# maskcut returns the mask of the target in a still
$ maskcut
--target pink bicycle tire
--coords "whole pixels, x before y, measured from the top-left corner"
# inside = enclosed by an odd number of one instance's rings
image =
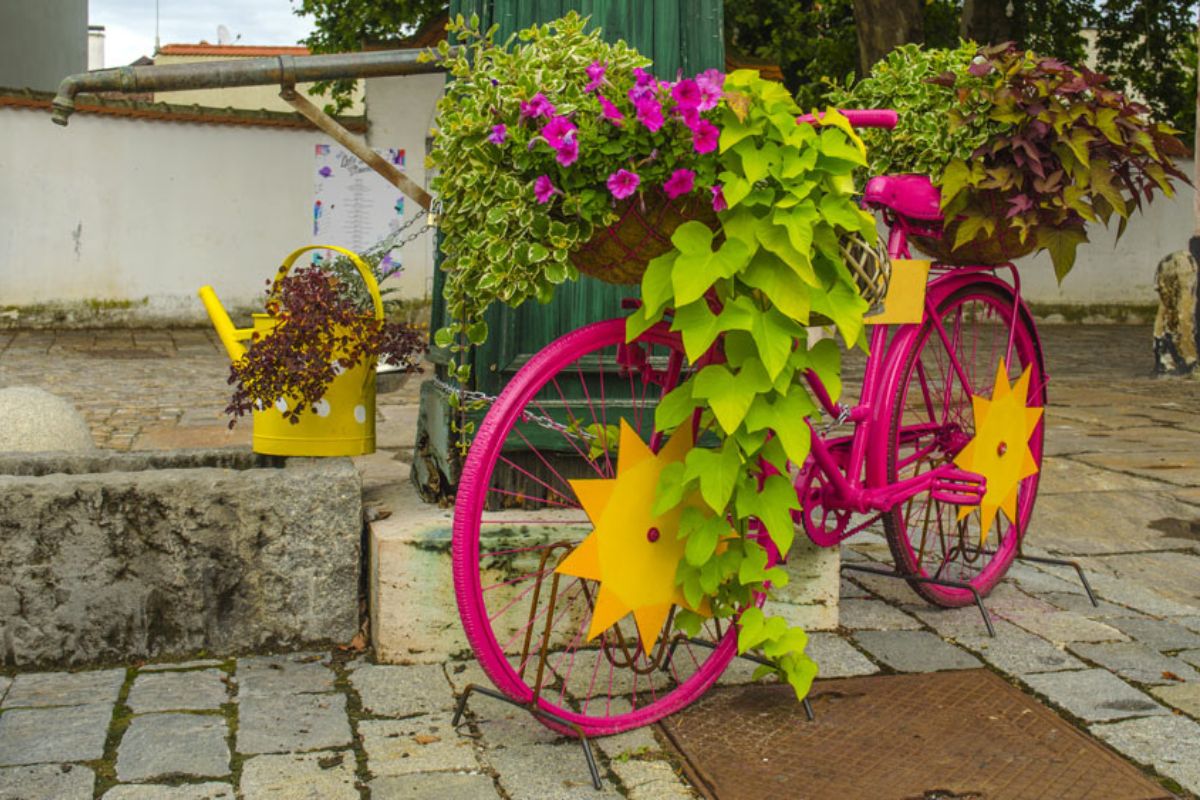
[[[929,514],[919,542],[909,526],[912,504],[901,504],[883,516],[885,532],[897,569],[911,576],[947,578],[969,584],[982,596],[989,594],[1004,576],[1017,553],[1021,537],[1025,535],[1036,497],[1040,472],[1019,483],[1017,526],[1008,525],[1009,535],[1004,535],[986,563],[979,569],[945,570],[951,564],[947,558],[933,571],[924,558],[928,541]],[[888,420],[886,439],[873,445],[886,449],[874,457],[886,459],[885,481],[893,483],[905,476],[899,473],[900,439],[908,393],[916,388],[912,382],[918,363],[927,347],[944,351],[944,345],[930,320],[922,324],[906,326],[898,331],[889,350],[889,364],[879,397],[886,406],[881,416]],[[935,295],[934,303],[940,317],[973,303],[982,305],[1004,323],[991,329],[993,345],[974,375],[980,383],[975,392],[989,395],[999,358],[995,341],[1007,342],[1008,327],[1013,324],[1013,296],[1010,288],[994,278],[950,281],[949,287]],[[1027,366],[1032,366],[1029,405],[1045,405],[1044,359],[1034,323],[1023,305],[1018,306],[1013,348],[1015,365],[1009,365],[1010,380]],[[960,607],[975,602],[970,590],[910,580],[910,587],[926,601],[944,607]],[[1039,423],[1028,445],[1039,468],[1042,460],[1044,424]],[[970,406],[970,398],[960,391],[959,405]],[[927,508],[932,505],[941,520],[941,505],[927,499]],[[999,532],[1007,521],[998,514],[995,524]],[[948,514],[956,513],[956,507],[946,507]],[[934,387],[946,390],[946,382]],[[971,356],[979,357],[977,348]]]
[[[502,455],[503,447],[534,397],[556,377],[588,355],[625,344],[625,320],[613,319],[589,325],[562,336],[541,350],[514,375],[483,419],[465,462],[456,499],[452,541],[453,574],[457,602],[466,637],[485,673],[500,692],[520,703],[530,703],[535,690],[518,673],[500,643],[488,612],[481,575],[480,531],[493,472]],[[648,704],[623,713],[588,714],[561,702],[552,702],[544,693],[538,700],[539,708],[573,724],[588,736],[613,734],[646,725],[689,705],[711,687],[736,654],[736,629],[731,625],[711,649],[703,648],[706,657],[699,661],[692,655],[697,671]],[[636,340],[682,351],[677,337],[660,324]],[[539,715],[538,719],[561,734],[574,735],[574,730]]]

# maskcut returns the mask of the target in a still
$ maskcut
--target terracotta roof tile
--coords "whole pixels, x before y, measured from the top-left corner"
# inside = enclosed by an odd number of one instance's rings
[[[226,108],[222,109],[194,105],[188,106],[104,98],[81,93],[76,99],[76,112],[81,113],[123,117],[167,122],[268,127],[317,130],[314,126],[297,113]],[[53,97],[52,93],[0,88],[0,106],[50,111]],[[364,133],[367,129],[367,120],[361,116],[338,116],[338,121],[351,132]]]

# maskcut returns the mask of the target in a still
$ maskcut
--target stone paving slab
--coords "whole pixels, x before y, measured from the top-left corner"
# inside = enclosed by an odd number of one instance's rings
[[[372,800],[448,800],[452,798],[466,800],[499,800],[500,795],[496,791],[493,779],[488,775],[476,773],[428,772],[409,775],[379,777],[369,782]]]
[[[93,797],[94,773],[86,766],[69,764],[55,765],[40,765],[0,768],[0,800],[89,800]]]
[[[1184,712],[1194,718],[1200,718],[1200,683],[1174,683],[1169,685],[1154,687],[1150,690],[1158,699],[1171,706]]]
[[[1112,624],[1136,640],[1152,648],[1166,652],[1200,648],[1200,634],[1190,630],[1174,621],[1145,619],[1113,619]]]
[[[4,711],[0,716],[0,766],[69,762],[94,760],[102,757],[108,727],[113,715],[112,705],[97,704],[59,708],[21,708]]]
[[[292,752],[340,747],[351,744],[352,738],[346,711],[346,696],[340,694],[304,694],[269,696],[252,696],[240,699],[239,720],[236,748],[239,753],[249,754]]]
[[[1046,592],[1040,595],[1043,599],[1060,608],[1087,618],[1107,621],[1112,618],[1142,618],[1146,616],[1139,611],[1106,601],[1100,600],[1098,606],[1094,606],[1081,589],[1080,593],[1058,592]]]
[[[1116,643],[1079,643],[1069,646],[1072,652],[1128,680],[1143,684],[1169,684],[1184,681],[1200,680],[1200,674],[1182,660],[1166,656],[1157,651],[1136,642],[1120,642]]]
[[[508,746],[487,751],[485,757],[499,775],[500,785],[511,800],[605,800],[621,797],[610,781],[606,780],[602,791],[596,791],[592,785],[584,756],[577,743],[564,741],[558,744],[527,744]]]
[[[218,715],[173,713],[160,713],[134,717],[120,742],[116,767],[117,778],[122,782],[145,781],[176,775],[220,777],[230,774],[230,754],[227,742],[228,731],[224,718]]]
[[[240,784],[242,800],[359,800],[360,794],[356,786],[355,760],[352,752],[340,751],[330,751],[301,754],[273,755],[259,755],[244,762]]]
[[[669,763],[662,761],[647,761],[633,759],[612,763],[612,769],[620,780],[626,796],[632,800],[690,800],[696,796],[681,780],[675,769]]]
[[[72,673],[57,672],[25,673],[17,675],[4,698],[2,708],[65,706],[106,703],[115,703],[126,676],[125,669],[113,669]]]
[[[368,760],[368,767],[374,776],[398,775],[439,770],[468,771],[479,769],[474,752],[474,738],[455,731],[451,723],[451,715],[447,713],[415,717],[402,720],[364,720],[359,722],[358,728]],[[533,720],[527,720],[528,724],[538,724]]]
[[[285,694],[333,692],[336,675],[322,661],[324,657],[320,654],[296,654],[291,656],[277,656],[245,657],[238,660],[236,672],[239,698]]]
[[[169,786],[145,784],[119,785],[112,788],[102,796],[103,800],[235,800],[235,794],[231,785],[227,783],[206,782],[204,783]]]
[[[1190,792],[1200,794],[1200,724],[1177,716],[1165,716],[1130,720],[1109,724],[1092,725],[1089,731],[1135,761],[1152,766],[1162,774],[1174,779]]]
[[[1037,692],[1048,698],[1051,703],[1086,721],[1104,721],[1132,717],[1170,714],[1168,710],[1143,693],[1101,668],[1081,671],[1057,672],[1021,675],[1020,680]]]
[[[877,659],[900,672],[929,672],[953,669],[969,669],[983,666],[976,658],[963,650],[926,631],[897,630],[893,631],[861,631],[854,635],[855,641]]]
[[[151,672],[185,670],[190,670],[202,668],[214,668],[219,667],[225,662],[215,659],[200,659],[180,662],[167,662],[143,665],[139,670],[141,672]]]
[[[401,667],[381,665],[365,665],[355,669],[350,676],[351,683],[359,694],[364,711],[380,716],[396,717],[450,710],[454,708],[454,699],[443,666],[439,665],[417,665]],[[491,685],[484,678],[484,685]]]
[[[832,633],[814,633],[809,635],[806,654],[818,663],[819,676],[824,678],[847,677],[872,674],[879,671],[877,666],[842,637]]]
[[[1200,649],[1181,651],[1177,655],[1180,659],[1196,667],[1200,667]]]
[[[922,625],[920,621],[879,600],[868,599],[842,598],[839,602],[839,623],[841,627],[851,630],[883,630],[920,629]]]
[[[1129,638],[1118,629],[1110,625],[1083,617],[1072,612],[1055,610],[1051,612],[996,612],[1006,619],[1024,629],[1056,644],[1079,642],[1101,642],[1124,641]]]
[[[1016,675],[1087,668],[1085,664],[1060,648],[1003,620],[995,620],[996,637],[990,637],[986,633],[955,637],[956,641],[1002,672]]]
[[[134,713],[179,710],[216,710],[229,700],[225,673],[211,668],[200,671],[172,672],[161,672],[139,675],[135,680],[126,702]]]

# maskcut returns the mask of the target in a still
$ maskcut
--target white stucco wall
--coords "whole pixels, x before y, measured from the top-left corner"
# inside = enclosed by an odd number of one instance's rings
[[[425,167],[426,141],[434,124],[436,102],[442,93],[446,77],[438,74],[365,79],[365,106],[369,122],[368,143],[375,148],[402,147],[406,150],[406,173],[419,185],[428,187],[429,182]],[[401,295],[408,297],[430,297],[434,272],[435,236],[431,230],[404,249],[403,256],[404,272],[396,278]],[[419,213],[421,208],[414,202],[407,202],[405,220]]]

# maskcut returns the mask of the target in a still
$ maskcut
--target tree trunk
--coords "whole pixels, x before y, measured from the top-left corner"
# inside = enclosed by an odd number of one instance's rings
[[[964,0],[960,23],[960,34],[964,39],[973,40],[981,44],[997,44],[1018,39],[1016,6],[1021,5],[1011,0]]]
[[[853,0],[859,51],[859,68],[862,75],[868,74],[871,66],[897,46],[912,42],[922,43],[924,39],[923,14],[923,0]]]

